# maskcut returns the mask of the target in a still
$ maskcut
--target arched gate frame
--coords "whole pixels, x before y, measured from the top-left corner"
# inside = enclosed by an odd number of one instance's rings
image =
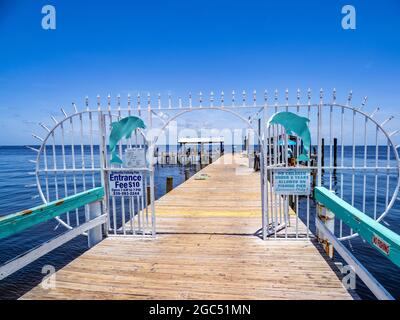
[[[225,96],[222,92],[218,104],[212,92],[208,106],[204,106],[204,99],[201,93],[195,106],[191,94],[186,102],[179,98],[175,107],[169,95],[167,106],[162,106],[160,94],[155,102],[147,95],[147,105],[142,106],[140,94],[134,107],[129,95],[126,107],[122,107],[120,96],[113,106],[109,95],[106,106],[102,106],[98,96],[96,106],[91,107],[88,98],[85,102],[85,111],[79,111],[73,103],[74,111],[70,116],[62,107],[63,118],[59,121],[53,116],[54,126],[50,129],[46,124],[40,124],[46,133],[45,139],[33,134],[41,143],[40,149],[29,147],[37,153],[37,159],[33,160],[39,195],[45,203],[92,187],[104,185],[107,189],[106,173],[112,169],[108,162],[109,157],[107,145],[110,122],[120,119],[128,115],[136,115],[142,118],[151,130],[155,118],[162,118],[167,114],[173,115],[160,127],[161,131],[168,127],[168,123],[182,115],[199,109],[225,111],[236,116],[253,129],[260,142],[262,212],[260,213],[263,238],[307,238],[313,235],[313,218],[314,213],[312,194],[306,197],[284,197],[275,195],[272,188],[274,172],[279,168],[295,168],[301,165],[289,166],[288,161],[282,161],[282,154],[287,154],[288,140],[295,139],[296,143],[293,151],[298,154],[302,144],[298,137],[289,137],[280,126],[267,128],[266,123],[270,116],[281,111],[290,111],[309,118],[312,138],[312,147],[317,149],[316,163],[306,162],[307,169],[314,173],[317,186],[325,185],[347,201],[378,221],[382,221],[396,201],[399,187],[399,156],[393,139],[399,130],[388,133],[384,128],[392,117],[379,123],[376,119],[378,108],[369,115],[365,110],[366,98],[359,107],[351,107],[352,93],[344,105],[336,104],[336,92],[333,93],[331,102],[325,104],[321,90],[318,103],[311,103],[311,91],[307,92],[306,103],[302,103],[298,90],[295,104],[290,104],[287,90],[284,104],[278,104],[278,91],[274,92],[272,105],[268,100],[268,94],[264,92],[262,104],[258,103],[255,91],[249,103],[246,93],[242,93],[242,103],[238,103],[233,91],[230,103],[226,103]],[[146,176],[146,189],[150,186],[150,193],[133,203],[115,199],[108,195],[103,207],[109,217],[106,230],[109,235],[155,235],[154,186],[154,169],[152,161],[150,166],[140,169]],[[145,147],[153,156],[158,136],[148,144],[145,132],[136,131],[132,139],[119,143],[119,152],[121,157],[125,146]],[[72,212],[63,220],[58,218],[59,223],[68,229],[79,224],[88,212]],[[342,240],[356,236],[352,231],[347,229],[340,223],[335,231]],[[132,218],[142,219],[129,233],[126,227]],[[239,113],[244,110],[251,110],[253,116],[248,120]],[[289,217],[289,205],[294,206],[296,214]],[[278,207],[283,218],[274,219]],[[261,125],[256,129],[252,124],[259,119]],[[283,146],[270,141],[284,140]],[[270,158],[272,154],[276,155],[275,159]],[[334,144],[336,138],[339,144]]]

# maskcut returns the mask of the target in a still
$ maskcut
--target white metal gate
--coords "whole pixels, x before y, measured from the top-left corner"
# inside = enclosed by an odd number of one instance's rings
[[[289,104],[288,92],[285,93],[285,103],[279,105],[277,92],[275,92],[274,103],[269,107],[271,115],[284,111],[308,118],[311,135],[311,145],[308,153],[309,161],[289,163],[288,151],[298,156],[302,148],[302,140],[297,136],[290,136],[281,125],[266,126],[264,133],[266,149],[265,178],[268,209],[265,213],[265,227],[268,235],[274,238],[308,238],[316,232],[314,225],[316,210],[312,192],[306,196],[279,196],[273,193],[274,177],[280,169],[309,171],[312,186],[323,186],[335,192],[343,199],[366,214],[378,221],[383,221],[396,200],[399,188],[399,157],[393,138],[399,130],[388,133],[384,127],[393,117],[380,122],[376,118],[379,107],[369,114],[365,111],[367,98],[363,100],[360,106],[351,106],[352,93],[350,93],[346,104],[337,104],[336,99],[336,91],[333,92],[330,102],[323,102],[324,94],[321,89],[318,103],[312,103],[311,92],[308,90],[306,103],[301,102],[299,90],[296,95],[297,104]],[[341,241],[357,236],[352,230],[343,225],[341,221],[336,221],[335,232]],[[296,214],[290,214],[292,206]]]
[[[111,165],[108,144],[111,123],[129,115],[139,115],[137,111],[117,108],[112,111],[109,98],[107,110],[102,110],[99,99],[97,110],[90,109],[87,101],[85,111],[79,111],[74,103],[74,113],[69,116],[63,108],[60,108],[64,117],[61,121],[53,117],[54,125],[52,129],[44,124],[40,124],[47,132],[45,139],[36,134],[32,135],[41,142],[41,148],[29,147],[37,153],[37,159],[33,161],[36,167],[35,173],[39,194],[44,203],[63,198],[95,187],[104,186],[105,190],[105,199],[102,206],[103,212],[107,213],[108,219],[104,230],[107,235],[114,235],[155,236],[154,181],[154,174],[150,165],[135,169]],[[113,171],[137,171],[143,178],[143,191],[142,196],[127,197],[123,196],[117,197],[111,196],[108,187],[108,174]],[[143,132],[137,130],[132,135],[131,139],[119,141],[118,152],[122,159],[125,148],[139,147],[148,150],[148,145]],[[63,219],[58,217],[59,223],[68,229],[78,226],[87,220],[88,211],[86,207],[84,210],[67,213]]]
[[[63,118],[59,120],[53,117],[54,128],[41,124],[46,133],[45,139],[33,134],[41,143],[40,148],[30,147],[37,153],[35,173],[40,197],[44,203],[99,186],[105,186],[107,191],[107,173],[115,169],[128,170],[121,167],[111,167],[107,148],[110,122],[134,114],[146,122],[148,129],[144,132],[136,131],[132,139],[119,143],[119,153],[121,157],[127,147],[141,147],[151,151],[147,155],[150,164],[145,168],[138,168],[145,178],[144,196],[139,199],[117,198],[107,195],[103,207],[109,218],[106,231],[110,235],[155,235],[155,228],[153,155],[160,132],[168,126],[170,120],[195,110],[224,110],[241,118],[260,140],[254,142],[253,147],[258,143],[261,166],[261,183],[262,209],[260,223],[264,238],[308,238],[314,233],[315,206],[312,193],[308,196],[277,196],[272,189],[276,170],[284,168],[291,169],[309,170],[317,186],[324,185],[350,203],[378,221],[382,221],[396,200],[399,187],[399,156],[393,140],[398,131],[388,133],[385,127],[392,117],[378,123],[378,108],[371,113],[366,112],[366,99],[358,106],[351,106],[352,93],[345,104],[337,104],[335,90],[328,102],[324,102],[324,93],[320,90],[318,102],[313,102],[310,89],[303,99],[299,90],[294,97],[295,103],[290,103],[288,90],[284,95],[284,103],[279,103],[278,92],[270,99],[265,91],[260,101],[255,90],[249,97],[244,90],[239,97],[234,91],[229,97],[222,92],[218,98],[211,92],[207,103],[201,92],[195,100],[190,93],[187,99],[178,98],[174,101],[169,94],[165,103],[159,94],[153,101],[149,94],[144,104],[139,94],[134,104],[130,96],[123,108],[119,95],[113,104],[109,95],[106,105],[102,105],[99,97],[93,106],[85,99],[85,109],[81,111],[73,104],[73,113],[69,115],[61,108]],[[290,164],[287,158],[288,148],[294,154],[299,154],[302,147],[300,137],[290,137],[281,126],[266,127],[267,120],[274,114],[281,111],[289,111],[308,118],[311,137],[310,161]],[[59,223],[67,228],[82,223],[86,212],[70,212],[63,221],[58,217]],[[357,236],[340,224],[335,228],[340,239]],[[158,127],[157,133],[148,139],[148,132]],[[288,146],[288,139],[295,142],[292,146]]]
[[[156,232],[155,225],[155,212],[154,203],[155,199],[154,190],[154,172],[150,163],[146,158],[149,146],[145,136],[141,129],[137,129],[132,135],[131,139],[121,139],[118,145],[118,154],[122,160],[126,151],[133,148],[138,148],[143,150],[146,165],[142,167],[128,168],[121,165],[117,165],[110,163],[111,154],[108,151],[104,157],[105,163],[103,170],[104,172],[104,184],[106,192],[106,201],[108,216],[108,235],[136,235],[143,236],[150,235],[155,236]],[[130,196],[113,196],[110,192],[108,177],[111,172],[137,172],[143,180],[142,195]],[[108,138],[110,134],[111,123],[120,120],[125,116],[119,108],[117,115],[110,112],[102,115],[103,122],[100,127],[103,137],[102,141],[103,145],[103,150],[108,150],[107,146],[109,145]],[[132,114],[127,110],[127,116]]]

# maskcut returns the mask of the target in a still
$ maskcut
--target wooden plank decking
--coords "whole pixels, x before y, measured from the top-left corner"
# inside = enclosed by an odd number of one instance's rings
[[[232,234],[253,234],[261,229],[261,207],[260,174],[248,168],[248,159],[239,155],[227,154],[195,175],[160,199],[156,202],[157,224],[157,233],[209,233]],[[287,231],[293,231],[296,227],[296,216],[292,209],[289,209],[289,217],[291,224]],[[299,233],[306,234],[306,226],[298,219],[298,227]],[[195,180],[202,175],[208,176],[207,180]]]
[[[208,174],[208,180],[197,180],[193,177],[157,201],[156,205],[158,234],[156,239],[136,239],[125,237],[109,237],[67,265],[56,273],[56,289],[45,290],[39,285],[24,295],[21,299],[352,299],[335,272],[335,266],[325,258],[325,254],[311,240],[272,240],[264,241],[254,235],[261,227],[260,206],[260,185],[259,174],[247,170],[245,160],[236,155],[236,162],[228,165],[230,154],[217,161],[197,174]],[[305,228],[304,223],[299,223],[299,228]],[[290,219],[296,219],[293,211]]]

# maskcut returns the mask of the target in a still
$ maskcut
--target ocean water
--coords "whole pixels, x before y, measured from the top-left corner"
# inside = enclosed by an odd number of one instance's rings
[[[15,146],[0,146],[0,216],[29,208],[42,203],[38,196],[37,187],[29,187],[36,182],[34,176],[28,174],[34,169],[34,165],[28,161],[34,157],[33,152],[25,147]],[[40,283],[45,275],[42,271],[43,266],[50,265],[57,270],[70,262],[87,250],[87,237],[79,236],[10,276],[0,281],[0,299],[16,299],[32,288]],[[59,227],[57,222],[53,219],[49,221],[30,228],[23,232],[0,240],[0,265],[32,249],[64,232],[65,228]],[[155,177],[155,193],[156,199],[165,194],[166,176],[172,176],[174,187],[182,183],[185,177],[185,168],[178,166],[160,166],[156,166]],[[190,175],[194,174],[198,168],[190,166]]]
[[[28,174],[33,168],[33,164],[28,161],[33,158],[33,152],[24,147],[0,147],[0,216],[29,208],[41,203],[36,187],[29,186],[35,183],[35,177]],[[83,236],[79,236],[7,278],[0,281],[0,299],[15,299],[36,285],[40,283],[45,275],[42,271],[43,266],[52,265],[57,270],[70,262],[87,250],[87,239]],[[392,263],[358,238],[344,243],[364,265],[385,287],[395,298],[400,298],[400,276],[399,269]],[[0,265],[5,262],[33,248],[63,232],[63,228],[58,226],[54,219],[10,237],[0,240]],[[156,199],[165,194],[165,180],[167,176],[174,176],[174,187],[184,181],[184,167],[176,166],[158,166],[155,173]],[[343,192],[345,200],[350,202],[352,198],[351,177],[348,171],[337,170],[335,173],[326,171],[323,177],[323,184],[329,188],[330,184],[340,195],[341,189],[341,177],[343,173]],[[395,232],[400,233],[400,201],[397,201],[388,216],[384,219],[386,224]],[[373,207],[374,172],[366,172],[366,198],[368,211]],[[385,208],[385,200],[387,179],[383,171],[378,182],[378,212]],[[355,184],[354,205],[361,209],[363,196],[363,175],[355,175]],[[356,291],[362,298],[371,299],[375,298],[358,278]],[[299,199],[300,218],[305,221],[306,198]],[[356,165],[364,163],[364,150],[356,147]],[[367,159],[368,164],[375,161],[375,147],[368,148]],[[344,166],[351,164],[351,150],[347,146],[344,155]],[[390,191],[396,186],[397,178],[390,176],[389,181]],[[379,157],[385,159],[386,151],[383,146],[379,151]],[[325,147],[325,163],[329,162],[329,147]],[[311,212],[315,212],[315,204],[311,199],[310,206]],[[196,172],[196,166],[191,166],[190,171],[192,175]],[[311,229],[314,230],[313,217],[310,221]],[[340,163],[341,156],[339,147],[338,162]],[[392,156],[389,161],[393,166],[394,160]],[[384,160],[380,165],[386,165],[388,161]]]

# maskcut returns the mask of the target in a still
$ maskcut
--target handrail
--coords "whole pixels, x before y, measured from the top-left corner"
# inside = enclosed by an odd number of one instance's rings
[[[30,209],[21,211],[16,213],[3,216],[0,217],[0,239],[10,236],[35,225],[49,220],[67,212],[74,210],[78,208],[103,199],[104,195],[104,187],[99,187],[97,188],[91,189],[68,197],[35,207]]]
[[[101,212],[101,201],[104,196],[104,187],[98,187],[61,199],[26,210],[0,217],[0,239],[14,234],[28,228],[56,217],[62,214],[79,208],[83,206],[88,206],[86,222],[50,240],[46,241],[37,247],[11,260],[0,266],[0,280],[23,268],[29,264],[83,233],[88,231],[88,246],[91,247],[101,241],[102,237],[101,225],[106,223],[106,215]]]
[[[390,260],[395,264],[400,267],[400,235],[397,234],[349,204],[324,187],[316,187],[314,192],[315,196],[315,199],[327,208],[353,230],[360,235],[360,237],[370,244],[375,249]]]
[[[389,293],[361,263],[354,256],[344,245],[326,226],[319,218],[316,218],[316,226],[319,231],[323,233],[325,238],[332,244],[335,249],[344,260],[350,265],[352,269],[366,285],[376,297],[380,300],[394,300],[393,296]]]

